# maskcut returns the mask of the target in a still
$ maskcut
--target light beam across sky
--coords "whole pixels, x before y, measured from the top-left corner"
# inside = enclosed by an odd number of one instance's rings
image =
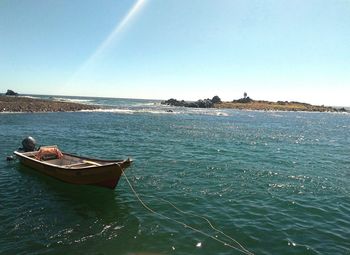
[[[75,80],[79,78],[79,76],[84,75],[84,71],[89,67],[93,66],[95,62],[99,59],[108,48],[116,43],[118,37],[124,30],[130,21],[138,15],[144,7],[147,1],[148,0],[136,0],[135,4],[132,7],[129,11],[123,18],[120,22],[117,23],[115,27],[112,31],[93,53],[79,68],[72,76],[68,82],[64,87],[74,85]]]

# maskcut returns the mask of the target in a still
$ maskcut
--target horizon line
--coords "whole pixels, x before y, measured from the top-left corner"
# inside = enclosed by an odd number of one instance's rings
[[[121,97],[101,96],[83,95],[79,95],[49,94],[42,94],[28,93],[24,93],[22,94],[18,94],[18,96],[23,96],[21,95],[28,96],[46,96],[67,97],[76,97],[95,98],[116,99],[140,100],[145,100],[162,101],[171,99],[175,99],[181,101],[183,100],[181,99],[177,99],[173,97],[171,97],[167,99],[145,98],[141,98],[137,97],[136,98],[126,97]],[[252,99],[255,101],[277,102],[279,101],[286,102],[291,102],[304,103],[317,106],[324,106],[340,108],[343,107],[350,108],[350,105],[347,106],[343,105],[330,105],[320,104],[322,105],[316,104],[311,104],[306,102],[302,102],[293,100],[287,101],[289,100],[282,100],[272,101],[261,99]],[[183,101],[194,102],[198,100],[202,100],[206,99],[205,97],[204,99],[186,100]],[[230,102],[237,99],[233,99],[228,101],[222,101],[225,102]],[[5,95],[5,93],[0,93],[0,95],[6,96]],[[210,98],[206,98],[208,99],[210,99]],[[214,95],[217,96],[219,95]]]

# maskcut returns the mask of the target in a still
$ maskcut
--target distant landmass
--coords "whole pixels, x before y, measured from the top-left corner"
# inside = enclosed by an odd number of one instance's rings
[[[215,96],[211,99],[198,100],[194,102],[190,102],[182,100],[180,101],[176,99],[171,99],[161,102],[161,104],[180,107],[203,108],[223,108],[228,109],[251,110],[274,111],[300,111],[323,112],[350,112],[349,109],[345,109],[344,107],[336,107],[312,105],[307,103],[281,101],[273,102],[261,100],[252,100],[245,92],[243,98],[227,102],[223,102],[218,96]],[[101,106],[91,105],[72,102],[65,102],[53,100],[31,98],[29,97],[21,96],[16,92],[9,90],[7,92],[0,96],[0,112],[58,112],[73,111],[88,110],[101,109]]]
[[[195,102],[187,102],[183,100],[180,101],[176,99],[170,99],[162,102],[162,104],[173,106],[177,106],[199,108],[224,108],[228,109],[251,110],[274,111],[300,111],[323,112],[348,112],[348,110],[343,107],[339,108],[321,105],[322,106],[308,104],[308,103],[281,101],[274,102],[261,100],[254,100],[249,97],[244,92],[244,97],[239,99],[228,102],[222,102],[218,96],[215,96],[211,99],[199,100]]]
[[[0,95],[0,112],[63,112],[70,111],[91,110],[101,108],[98,106],[69,102],[63,102],[50,100],[38,99],[31,98],[18,96],[17,92],[11,95]]]

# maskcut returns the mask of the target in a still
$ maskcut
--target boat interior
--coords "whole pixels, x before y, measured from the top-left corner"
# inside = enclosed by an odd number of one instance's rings
[[[58,158],[57,157],[53,157],[41,158],[40,161],[56,166],[59,166],[67,168],[73,168],[71,169],[78,168],[93,167],[107,165],[111,163],[111,162],[96,161],[94,160],[81,158],[70,155],[64,154],[62,154],[62,157]],[[37,159],[38,160],[36,156],[39,152],[40,151],[36,151],[32,152],[28,152],[20,153],[23,155],[33,159]]]

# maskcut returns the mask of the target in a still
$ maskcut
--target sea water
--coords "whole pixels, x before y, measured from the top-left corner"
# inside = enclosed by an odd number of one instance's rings
[[[206,217],[213,226],[236,240],[249,251],[255,254],[350,254],[350,114],[294,112],[267,112],[231,110],[178,108],[161,105],[159,101],[87,98],[64,98],[59,99],[109,106],[107,110],[57,113],[0,113],[0,254],[246,254],[230,247],[240,247],[233,240],[211,228],[206,220],[196,215]],[[67,184],[38,173],[21,165],[16,161],[8,162],[4,159],[21,145],[21,140],[27,136],[33,136],[39,145],[58,145],[62,150],[80,155],[110,159],[122,159],[130,157],[135,161],[126,173],[128,179],[144,203],[156,213],[149,212],[140,202],[130,188],[123,176],[115,190]],[[169,202],[186,213],[180,213]],[[190,226],[202,232],[195,232]]]

